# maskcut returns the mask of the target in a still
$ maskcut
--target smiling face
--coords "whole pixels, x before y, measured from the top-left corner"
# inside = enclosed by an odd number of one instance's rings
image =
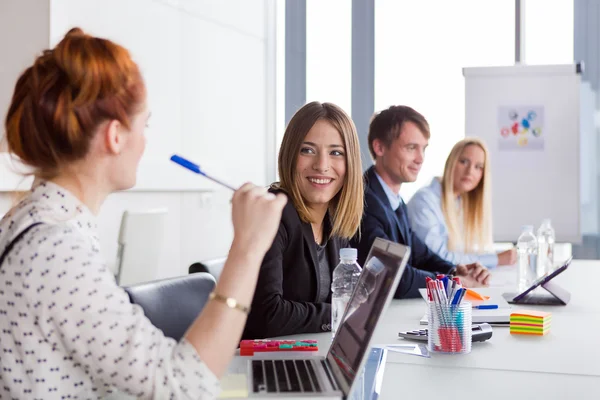
[[[485,154],[482,148],[474,144],[470,144],[464,148],[457,161],[455,164],[453,174],[453,181],[454,191],[456,195],[467,193],[475,189],[481,181],[484,172],[485,158]]]
[[[300,148],[296,163],[296,173],[300,192],[309,209],[317,209],[328,206],[330,201],[335,197],[343,186],[346,173],[346,151],[342,137],[332,124],[320,118],[312,127],[307,134]]]
[[[373,146],[376,157],[376,165],[377,171],[390,187],[399,189],[401,184],[407,182],[414,182],[417,178],[424,160],[425,151],[428,145],[428,139],[415,123],[408,121],[401,126],[401,132],[397,138],[393,140],[389,147],[386,147],[381,140],[375,139]]]

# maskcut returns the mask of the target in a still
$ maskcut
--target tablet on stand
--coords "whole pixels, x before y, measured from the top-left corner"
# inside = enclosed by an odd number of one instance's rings
[[[503,297],[511,304],[544,305],[566,305],[569,301],[571,296],[569,292],[562,288],[551,280],[567,269],[572,260],[571,256],[563,265],[536,280],[531,286],[521,293],[504,293]],[[544,288],[546,292],[538,291],[532,292],[539,287]]]

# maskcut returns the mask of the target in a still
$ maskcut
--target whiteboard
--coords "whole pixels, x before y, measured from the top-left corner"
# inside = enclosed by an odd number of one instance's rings
[[[558,241],[581,243],[581,194],[582,190],[581,165],[581,139],[580,124],[581,78],[578,65],[531,66],[517,65],[504,67],[463,68],[465,80],[465,117],[466,135],[478,137],[485,141],[490,151],[492,183],[493,233],[495,241],[516,241],[523,225],[534,225],[536,230],[544,218],[551,218]],[[510,126],[508,133],[502,130],[509,110],[516,110],[517,122],[529,111],[533,117],[530,129],[536,122],[539,136],[522,126],[530,123],[523,123],[516,134]],[[507,145],[507,141],[516,139],[523,141]]]

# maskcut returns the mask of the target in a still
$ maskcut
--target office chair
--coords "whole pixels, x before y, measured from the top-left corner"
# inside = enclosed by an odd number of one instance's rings
[[[194,263],[190,266],[188,270],[189,274],[201,272],[207,272],[214,276],[218,280],[227,258],[223,257],[221,258],[217,258]]]
[[[122,286],[155,280],[158,272],[159,264],[164,247],[164,234],[168,210],[163,208],[154,210],[134,211],[124,211],[122,216],[118,241],[117,267],[116,275],[117,283]]]
[[[214,277],[207,273],[198,273],[179,277],[171,278],[124,287],[129,296],[131,303],[140,305],[144,311],[144,313],[155,326],[162,330],[165,335],[179,341],[192,323],[200,313],[206,304],[209,295],[213,290],[216,284]]]

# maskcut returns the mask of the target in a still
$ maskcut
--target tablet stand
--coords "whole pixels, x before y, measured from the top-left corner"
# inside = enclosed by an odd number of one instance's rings
[[[566,305],[569,301],[571,296],[569,292],[562,288],[552,281],[549,281],[539,286],[547,291],[550,295],[532,292],[524,296],[523,298],[516,301],[513,299],[518,296],[518,294],[512,293],[506,293],[503,295],[509,304],[515,304],[542,305]]]
[[[548,281],[540,286],[550,293],[557,301],[551,304],[565,305],[570,301],[571,295],[569,292],[562,288],[552,281]]]

